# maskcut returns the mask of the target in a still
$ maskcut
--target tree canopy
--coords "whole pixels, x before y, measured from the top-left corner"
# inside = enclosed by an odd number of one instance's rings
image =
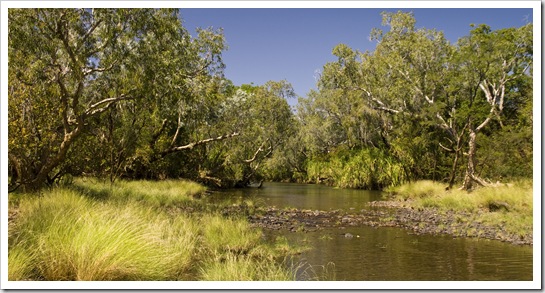
[[[247,186],[250,182],[264,179],[330,183],[339,186],[361,188],[381,188],[416,179],[441,180],[470,190],[475,183],[484,185],[508,177],[529,177],[532,173],[532,24],[493,31],[486,25],[474,25],[467,36],[452,45],[440,31],[417,27],[412,13],[383,13],[383,27],[370,31],[370,39],[376,42],[375,50],[362,52],[340,43],[331,50],[337,61],[325,64],[317,85],[306,97],[297,97],[289,81],[271,81],[261,85],[235,85],[224,76],[222,54],[227,47],[222,30],[199,29],[194,37],[183,26],[178,9],[10,9],[8,13],[8,131],[10,189],[36,190],[67,175],[91,175],[115,180],[120,177],[136,179],[190,178],[217,187]],[[292,110],[286,100],[296,98],[299,104]]]

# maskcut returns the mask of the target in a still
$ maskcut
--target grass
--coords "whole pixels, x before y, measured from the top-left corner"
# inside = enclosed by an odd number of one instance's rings
[[[194,182],[182,180],[144,181],[129,181],[119,180],[112,183],[105,181],[94,179],[87,179],[77,178],[71,187],[90,197],[101,200],[120,201],[137,201],[158,207],[170,207],[184,205],[190,205],[194,201],[194,197],[199,196],[206,191],[206,187]]]
[[[216,259],[206,263],[201,269],[202,280],[209,281],[284,281],[295,280],[295,276],[287,270],[281,267],[275,266],[270,266],[269,262],[265,260],[256,261],[249,256],[237,256],[229,253],[225,258]]]
[[[251,228],[245,219],[227,218],[211,211],[195,214],[173,213],[165,209],[172,206],[184,205],[188,202],[197,205],[194,194],[203,192],[203,188],[189,182],[118,182],[113,184],[80,180],[75,187],[58,188],[43,192],[40,196],[17,194],[10,198],[10,210],[17,210],[17,215],[10,225],[8,256],[8,280],[226,280],[285,280],[291,277],[288,270],[275,260],[282,255],[270,245],[261,241],[261,231]]]
[[[484,187],[468,192],[461,190],[445,190],[447,185],[430,181],[419,181],[388,189],[394,200],[409,200],[412,206],[417,207],[429,207],[436,208],[441,211],[453,211],[470,213],[476,218],[472,219],[489,225],[502,226],[506,232],[521,235],[531,234],[533,225],[533,189],[531,180],[523,180],[517,182],[495,186]],[[492,207],[499,205],[502,207],[497,209]]]

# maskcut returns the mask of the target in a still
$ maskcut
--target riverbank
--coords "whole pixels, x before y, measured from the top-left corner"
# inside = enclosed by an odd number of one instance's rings
[[[243,215],[232,215],[224,216],[221,212],[224,206],[206,203],[200,199],[207,189],[195,183],[186,181],[118,181],[113,183],[92,179],[79,179],[71,185],[44,190],[39,194],[9,194],[8,265],[8,279],[12,281],[23,280],[98,280],[102,281],[117,280],[226,280],[240,281],[263,280],[294,280],[295,276],[282,263],[287,255],[296,252],[283,238],[271,243],[266,243],[260,230],[251,227]]]
[[[524,182],[506,186],[485,188],[471,193],[456,191],[447,192],[442,184],[430,182],[417,182],[389,191],[390,195],[387,200],[370,202],[367,208],[359,210],[337,210],[329,211],[294,209],[278,209],[274,207],[261,208],[248,217],[253,226],[270,229],[285,229],[295,232],[310,232],[326,228],[337,228],[341,230],[352,226],[397,227],[405,229],[410,233],[421,234],[446,234],[455,237],[471,237],[495,240],[511,243],[517,245],[533,245],[532,222],[532,193],[531,182]]]
[[[249,216],[252,226],[256,227],[276,230],[285,229],[294,232],[314,232],[326,228],[337,228],[341,231],[348,227],[366,226],[379,227],[397,227],[405,229],[415,234],[446,234],[456,237],[471,237],[502,241],[517,245],[533,245],[533,234],[523,234],[509,233],[504,230],[504,226],[496,226],[481,222],[474,214],[449,211],[443,212],[433,208],[424,208],[418,209],[393,201],[370,202],[371,209],[355,212],[338,210],[330,211],[290,209],[279,209],[272,207],[261,209],[259,213]]]

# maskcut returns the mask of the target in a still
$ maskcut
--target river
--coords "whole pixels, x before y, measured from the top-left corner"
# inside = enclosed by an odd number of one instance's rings
[[[532,280],[533,272],[533,249],[529,246],[517,246],[497,241],[468,238],[453,238],[449,236],[416,235],[404,229],[385,227],[378,228],[364,227],[333,228],[323,229],[313,232],[292,232],[285,230],[264,230],[265,238],[272,241],[278,237],[284,237],[293,245],[309,245],[310,249],[292,258],[290,262],[296,272],[298,280],[309,280],[368,281],[423,281],[478,280],[482,281],[525,280]],[[368,208],[366,204],[370,201],[381,200],[381,192],[360,190],[338,189],[320,185],[281,183],[265,183],[262,189],[242,189],[220,192],[213,195],[214,200],[231,201],[235,203],[248,198],[262,206],[274,206],[278,208],[291,208],[317,210],[336,210],[357,211]],[[350,238],[345,237],[346,232],[352,234]]]

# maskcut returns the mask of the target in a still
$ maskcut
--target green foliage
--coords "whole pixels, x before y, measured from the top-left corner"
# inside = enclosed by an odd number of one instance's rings
[[[313,91],[304,99],[300,99],[297,114],[300,121],[300,135],[310,159],[307,165],[308,177],[314,182],[318,177],[329,178],[331,184],[348,187],[398,184],[404,180],[423,179],[439,180],[450,183],[460,180],[462,171],[466,173],[464,187],[468,189],[473,181],[480,181],[479,177],[492,178],[531,177],[531,107],[532,86],[529,81],[532,68],[531,25],[494,31],[485,25],[478,26],[456,44],[450,44],[441,31],[415,27],[416,21],[411,13],[382,13],[385,30],[373,29],[370,39],[378,41],[374,51],[361,53],[340,43],[332,50],[337,60],[324,65],[318,84],[318,91]],[[381,163],[389,167],[377,167],[381,172],[373,172],[374,164],[352,151],[353,160],[344,155],[336,156],[343,149],[379,149],[376,159],[390,161]],[[392,175],[379,179],[374,174],[403,173],[403,177]]]
[[[373,51],[362,52],[340,43],[331,50],[336,59],[324,65],[315,90],[300,98],[294,110],[286,101],[296,97],[289,81],[270,81],[262,85],[248,84],[237,86],[223,76],[224,65],[221,54],[227,45],[222,30],[198,30],[194,37],[183,27],[179,9],[9,9],[8,135],[10,187],[31,191],[62,181],[62,176],[88,174],[109,180],[186,178],[217,187],[243,186],[258,180],[311,181],[327,177],[330,184],[346,187],[377,188],[400,184],[408,180],[427,179],[452,183],[463,178],[466,189],[480,178],[495,180],[532,176],[532,55],[532,24],[494,31],[486,25],[474,26],[467,36],[452,44],[437,30],[417,27],[413,13],[383,12],[382,28],[373,29],[370,38],[378,43]],[[157,199],[157,205],[175,205],[169,198]]]
[[[312,182],[316,183],[326,180],[329,184],[345,188],[381,189],[390,186],[398,185],[406,181],[408,177],[400,163],[386,153],[378,149],[362,149],[358,151],[341,151],[330,154],[323,160],[317,159],[308,162],[308,179]]]

